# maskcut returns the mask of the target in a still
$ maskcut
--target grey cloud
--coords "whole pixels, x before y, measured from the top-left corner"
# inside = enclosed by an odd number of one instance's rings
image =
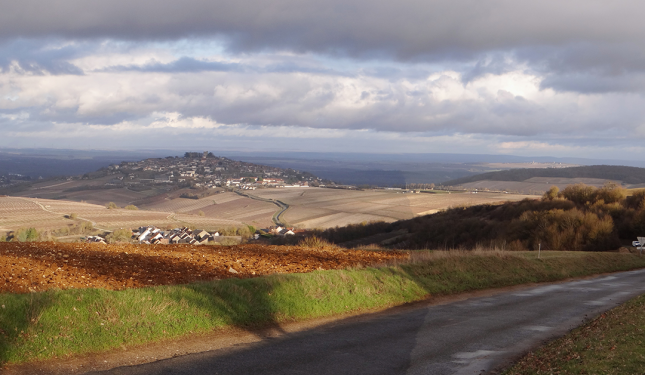
[[[111,1],[63,0],[52,2],[23,0],[3,3],[0,14],[0,39],[58,37],[76,40],[113,39],[140,42],[189,38],[217,38],[224,41],[231,52],[240,53],[282,50],[304,53],[309,52],[374,60],[395,59],[409,63],[404,70],[394,66],[365,67],[364,74],[396,79],[406,75],[415,78],[428,73],[421,69],[410,69],[414,62],[442,62],[463,73],[462,80],[467,83],[486,74],[501,74],[517,68],[518,61],[545,78],[542,88],[589,93],[645,90],[640,80],[630,81],[632,74],[645,71],[645,24],[640,20],[645,4],[635,0],[621,0],[610,2],[579,0],[563,1],[471,0],[404,0],[396,2],[383,0],[269,0],[224,1],[220,0],[116,0]],[[202,61],[189,56],[171,63],[112,67],[107,69],[159,72],[240,71],[289,72],[300,71],[313,73],[347,75],[352,73],[319,66],[310,67],[292,62],[284,62],[258,67]],[[14,45],[14,54],[24,54],[18,61],[21,70],[32,73],[83,74],[79,69],[66,61],[65,54],[74,54],[72,46],[57,51],[23,50]],[[12,53],[0,53],[0,68],[7,68]]]
[[[182,57],[177,60],[167,64],[159,63],[154,63],[143,65],[113,66],[102,70],[106,71],[130,71],[153,72],[175,73],[180,72],[192,72],[215,71],[227,72],[232,71],[240,71],[244,69],[240,64],[203,61],[188,57]]]
[[[229,39],[232,48],[242,50],[285,49],[326,53],[341,53],[356,56],[384,53],[407,59],[433,54],[456,54],[513,48],[529,45],[565,45],[580,41],[616,43],[625,42],[640,45],[645,27],[641,20],[645,4],[639,1],[621,0],[611,2],[575,0],[565,2],[554,0],[537,1],[496,0],[483,2],[478,0],[437,0],[432,2],[417,0],[390,1],[354,0],[307,1],[284,0],[261,1],[183,0],[116,0],[108,1],[62,0],[54,2],[35,0],[4,2],[0,16],[0,37],[38,37],[56,35],[71,38],[164,39],[218,35]]]
[[[0,69],[5,71],[12,67],[19,73],[42,74],[72,74],[79,75],[84,74],[82,70],[67,61],[79,55],[81,50],[88,47],[85,45],[68,45],[58,48],[50,48],[54,41],[50,39],[40,40],[33,40],[19,39],[0,44]]]
[[[500,75],[515,70],[517,66],[516,62],[508,59],[507,54],[501,53],[492,53],[488,54],[485,54],[477,59],[475,65],[471,68],[467,68],[463,69],[462,82],[466,84],[484,75],[489,74]]]
[[[622,75],[618,77],[612,77],[602,76],[580,73],[574,73],[565,75],[553,74],[547,75],[540,85],[541,89],[550,88],[562,92],[575,92],[593,94],[598,94],[616,92],[639,92],[645,90],[645,74],[640,74]]]
[[[237,63],[232,63],[213,61],[207,61],[185,56],[169,63],[164,63],[156,62],[139,65],[119,65],[107,67],[96,71],[109,72],[124,72],[128,71],[170,73],[224,72],[243,72],[266,73],[291,73],[295,72],[345,76],[353,75],[351,72],[346,72],[309,64],[302,64],[298,62],[271,62],[267,64]]]
[[[645,90],[645,53],[642,47],[633,43],[600,44],[578,43],[563,48],[549,47],[542,46],[518,49],[513,54],[516,61],[520,63],[526,63],[536,75],[544,77],[540,86],[544,89],[549,88],[557,91],[587,93],[636,92]]]

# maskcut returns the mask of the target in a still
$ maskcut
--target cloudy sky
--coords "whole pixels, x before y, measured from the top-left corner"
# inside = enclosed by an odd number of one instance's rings
[[[226,0],[56,0],[0,0],[0,147],[40,147],[94,149],[168,149],[408,153],[462,153],[567,156],[619,159],[644,158],[645,126],[645,6],[642,1],[554,0],[389,0]]]

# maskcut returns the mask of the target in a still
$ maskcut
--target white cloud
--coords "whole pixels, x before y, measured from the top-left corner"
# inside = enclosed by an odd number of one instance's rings
[[[16,140],[26,137],[78,144],[82,137],[107,145],[129,144],[138,147],[132,135],[153,140],[156,147],[170,147],[201,142],[225,142],[229,146],[251,144],[255,147],[269,147],[261,141],[268,139],[281,147],[377,150],[383,152],[444,152],[568,154],[585,154],[594,149],[613,154],[644,137],[645,99],[641,93],[632,91],[584,92],[561,90],[544,84],[555,73],[542,71],[510,52],[464,63],[404,62],[374,58],[368,61],[284,50],[241,53],[226,51],[221,41],[201,42],[191,40],[145,43],[111,41],[85,42],[57,41],[26,44],[28,49],[35,44],[45,55],[16,53],[0,73],[0,129]],[[70,65],[57,70],[44,63],[53,52],[56,61]]]

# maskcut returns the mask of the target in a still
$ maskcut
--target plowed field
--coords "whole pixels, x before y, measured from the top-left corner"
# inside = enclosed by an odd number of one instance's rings
[[[300,273],[323,269],[338,269],[359,265],[369,265],[407,258],[407,254],[399,252],[382,252],[351,250],[340,250],[332,248],[318,249],[283,246],[245,245],[232,247],[177,245],[115,245],[34,242],[30,243],[0,243],[0,293],[23,293],[50,289],[89,288],[100,288],[114,290],[158,285],[179,284],[197,281],[238,277],[243,278],[278,273]]]

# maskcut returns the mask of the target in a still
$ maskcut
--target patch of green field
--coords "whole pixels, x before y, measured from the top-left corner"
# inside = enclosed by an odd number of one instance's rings
[[[568,334],[529,354],[523,358],[514,366],[505,372],[506,375],[523,374],[600,374],[604,375],[615,374],[645,374],[645,302],[645,296],[640,296],[624,304],[607,312],[590,322],[572,331]]]
[[[249,279],[230,279],[184,285],[110,291],[93,289],[53,291],[27,294],[0,294],[0,363],[12,363],[95,352],[205,332],[224,327],[235,327],[246,329],[278,325],[285,322],[384,308],[423,299],[433,295],[444,295],[468,291],[527,283],[561,280],[566,278],[645,267],[645,257],[617,253],[543,252],[538,260],[534,253],[486,252],[415,252],[410,263],[377,268],[319,271],[306,274],[279,274]]]

